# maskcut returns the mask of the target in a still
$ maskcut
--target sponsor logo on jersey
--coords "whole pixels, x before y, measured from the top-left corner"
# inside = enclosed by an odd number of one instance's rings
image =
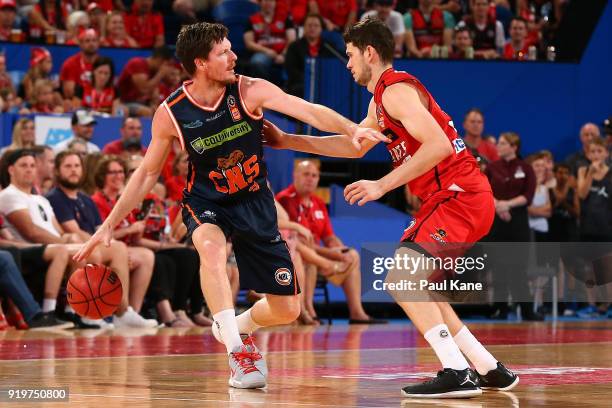
[[[282,286],[287,286],[291,284],[292,278],[292,274],[290,270],[286,268],[280,268],[276,270],[275,275],[275,279],[278,284]]]
[[[416,219],[412,219],[410,223],[407,227],[408,228],[405,228],[404,232],[406,232],[412,228],[416,225]]]
[[[224,129],[220,132],[204,138],[199,137],[195,139],[190,143],[192,147],[197,153],[201,154],[208,150],[219,146],[227,142],[248,134],[252,129],[250,125],[245,121],[243,121],[235,125]]]
[[[197,120],[192,122],[183,124],[182,127],[188,129],[194,129],[203,126],[203,122],[199,120]]]
[[[233,95],[229,95],[227,99],[227,104],[231,114],[233,121],[237,122],[238,121],[242,119],[242,117],[239,110],[237,106],[235,97]]]
[[[217,157],[217,169],[220,171],[210,171],[209,178],[213,183],[218,192],[226,194],[233,194],[248,188],[252,192],[257,191],[260,187],[256,180],[260,172],[260,168],[257,155],[253,155],[245,160],[245,154],[240,150],[235,150],[226,157]]]
[[[226,112],[226,110],[222,110],[214,115],[214,116],[206,118],[205,120],[206,122],[210,122],[215,120],[223,116]]]
[[[452,141],[453,147],[454,145],[455,153],[457,154],[466,149],[466,146],[462,138],[457,138]]]
[[[430,234],[430,237],[435,240],[441,243],[446,243],[446,240],[444,239],[447,235],[446,231],[440,228],[436,228],[436,230],[435,232]]]

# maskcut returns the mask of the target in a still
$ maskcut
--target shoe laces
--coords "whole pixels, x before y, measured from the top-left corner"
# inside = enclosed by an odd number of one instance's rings
[[[258,371],[254,365],[255,355],[256,354],[248,351],[241,351],[237,352],[232,353],[233,358],[238,364],[241,368],[245,375],[252,372]],[[244,347],[243,350],[247,350]]]
[[[443,369],[442,371],[441,369],[439,372],[438,370],[436,377],[432,378],[431,379],[424,382],[423,384],[431,384],[437,381],[439,377],[441,377],[444,373]]]
[[[256,351],[256,348],[254,342],[253,337],[249,335],[243,340],[243,344],[248,347],[246,348],[251,350],[252,358],[253,362],[254,362],[263,358],[261,354],[260,353]]]

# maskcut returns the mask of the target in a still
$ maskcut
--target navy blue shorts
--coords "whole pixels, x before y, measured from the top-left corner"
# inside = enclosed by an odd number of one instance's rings
[[[206,223],[217,225],[232,242],[240,277],[241,288],[254,290],[260,293],[265,293],[277,295],[295,295],[300,292],[289,250],[278,229],[276,210],[272,193],[267,189],[262,189],[258,192],[253,194],[247,199],[234,202],[221,204],[191,196],[184,198],[183,203],[182,216],[190,237],[199,226]]]

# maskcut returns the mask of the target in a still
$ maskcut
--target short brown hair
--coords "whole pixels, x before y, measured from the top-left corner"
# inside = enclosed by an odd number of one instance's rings
[[[598,137],[591,140],[588,144],[589,148],[592,145],[596,145],[601,147],[605,149],[607,149],[607,147],[606,143],[603,138]]]
[[[216,43],[220,43],[228,34],[228,30],[224,25],[216,23],[201,22],[182,27],[178,35],[176,43],[176,55],[186,71],[191,75],[195,74],[196,68],[194,60],[198,58],[206,59]]]
[[[351,43],[363,53],[368,45],[376,50],[380,57],[382,62],[386,64],[392,62],[393,58],[395,45],[393,36],[390,30],[384,22],[377,18],[368,18],[355,24],[347,29],[344,34],[344,40],[346,44]]]
[[[505,132],[500,134],[499,138],[504,138],[511,146],[515,146],[517,148],[516,153],[518,155],[520,151],[520,143],[521,145],[520,137],[517,133],[513,132]]]
[[[115,162],[121,165],[123,169],[125,174],[127,175],[127,166],[124,160],[118,156],[114,155],[104,155],[98,162],[96,166],[94,180],[95,184],[98,189],[104,188],[105,179],[108,172],[109,165],[114,162]]]
[[[77,151],[73,150],[65,150],[60,152],[55,156],[54,163],[54,167],[57,172],[59,172],[59,170],[64,160],[69,156],[74,155],[78,157],[80,162],[83,167],[84,165],[83,160],[81,156]]]

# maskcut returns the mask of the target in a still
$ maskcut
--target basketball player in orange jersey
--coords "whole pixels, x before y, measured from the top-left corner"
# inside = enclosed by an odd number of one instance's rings
[[[156,111],[152,124],[152,139],[142,163],[131,177],[123,193],[107,219],[75,257],[81,261],[99,244],[109,245],[115,226],[137,205],[156,183],[174,140],[178,139],[189,156],[188,183],[184,191],[183,208],[183,221],[200,256],[200,275],[203,292],[216,324],[212,333],[226,345],[231,373],[229,385],[238,388],[260,388],[266,385],[267,366],[250,336],[241,339],[241,334],[250,335],[256,328],[293,322],[300,314],[299,287],[287,247],[278,230],[274,199],[266,183],[267,176],[262,147],[263,109],[270,109],[286,114],[322,130],[347,134],[358,139],[387,140],[380,132],[362,128],[328,108],[310,103],[285,93],[280,88],[264,80],[235,75],[236,58],[227,37],[227,28],[220,24],[198,23],[182,27],[177,39],[176,53],[183,66],[192,78],[171,94]],[[230,237],[233,243],[242,286],[267,295],[247,311],[236,317],[226,270],[226,243]]]
[[[383,22],[368,19],[353,26],[345,32],[346,53],[349,58],[347,66],[357,83],[366,87],[374,95],[369,105],[367,117],[359,125],[380,131],[392,140],[386,145],[393,162],[393,171],[377,181],[361,180],[346,186],[344,198],[352,204],[363,205],[398,187],[408,184],[412,193],[418,195],[423,202],[420,210],[402,237],[402,246],[397,253],[416,257],[441,255],[445,244],[439,245],[440,240],[446,243],[474,243],[488,233],[495,215],[494,201],[488,181],[481,173],[476,161],[457,134],[450,117],[442,110],[424,86],[413,75],[393,69],[392,64],[394,46],[393,35]],[[443,369],[432,381],[407,386],[402,389],[404,397],[425,398],[466,398],[480,395],[483,388],[497,390],[510,390],[518,384],[519,378],[497,361],[469,331],[447,302],[414,302],[399,300],[393,296],[431,346],[442,363]],[[342,135],[315,137],[300,135],[288,135],[266,122],[265,137],[270,146],[335,157],[361,157],[375,145],[376,141]],[[432,271],[423,270],[415,274],[428,277]],[[475,365],[476,373],[471,369],[464,355]]]

